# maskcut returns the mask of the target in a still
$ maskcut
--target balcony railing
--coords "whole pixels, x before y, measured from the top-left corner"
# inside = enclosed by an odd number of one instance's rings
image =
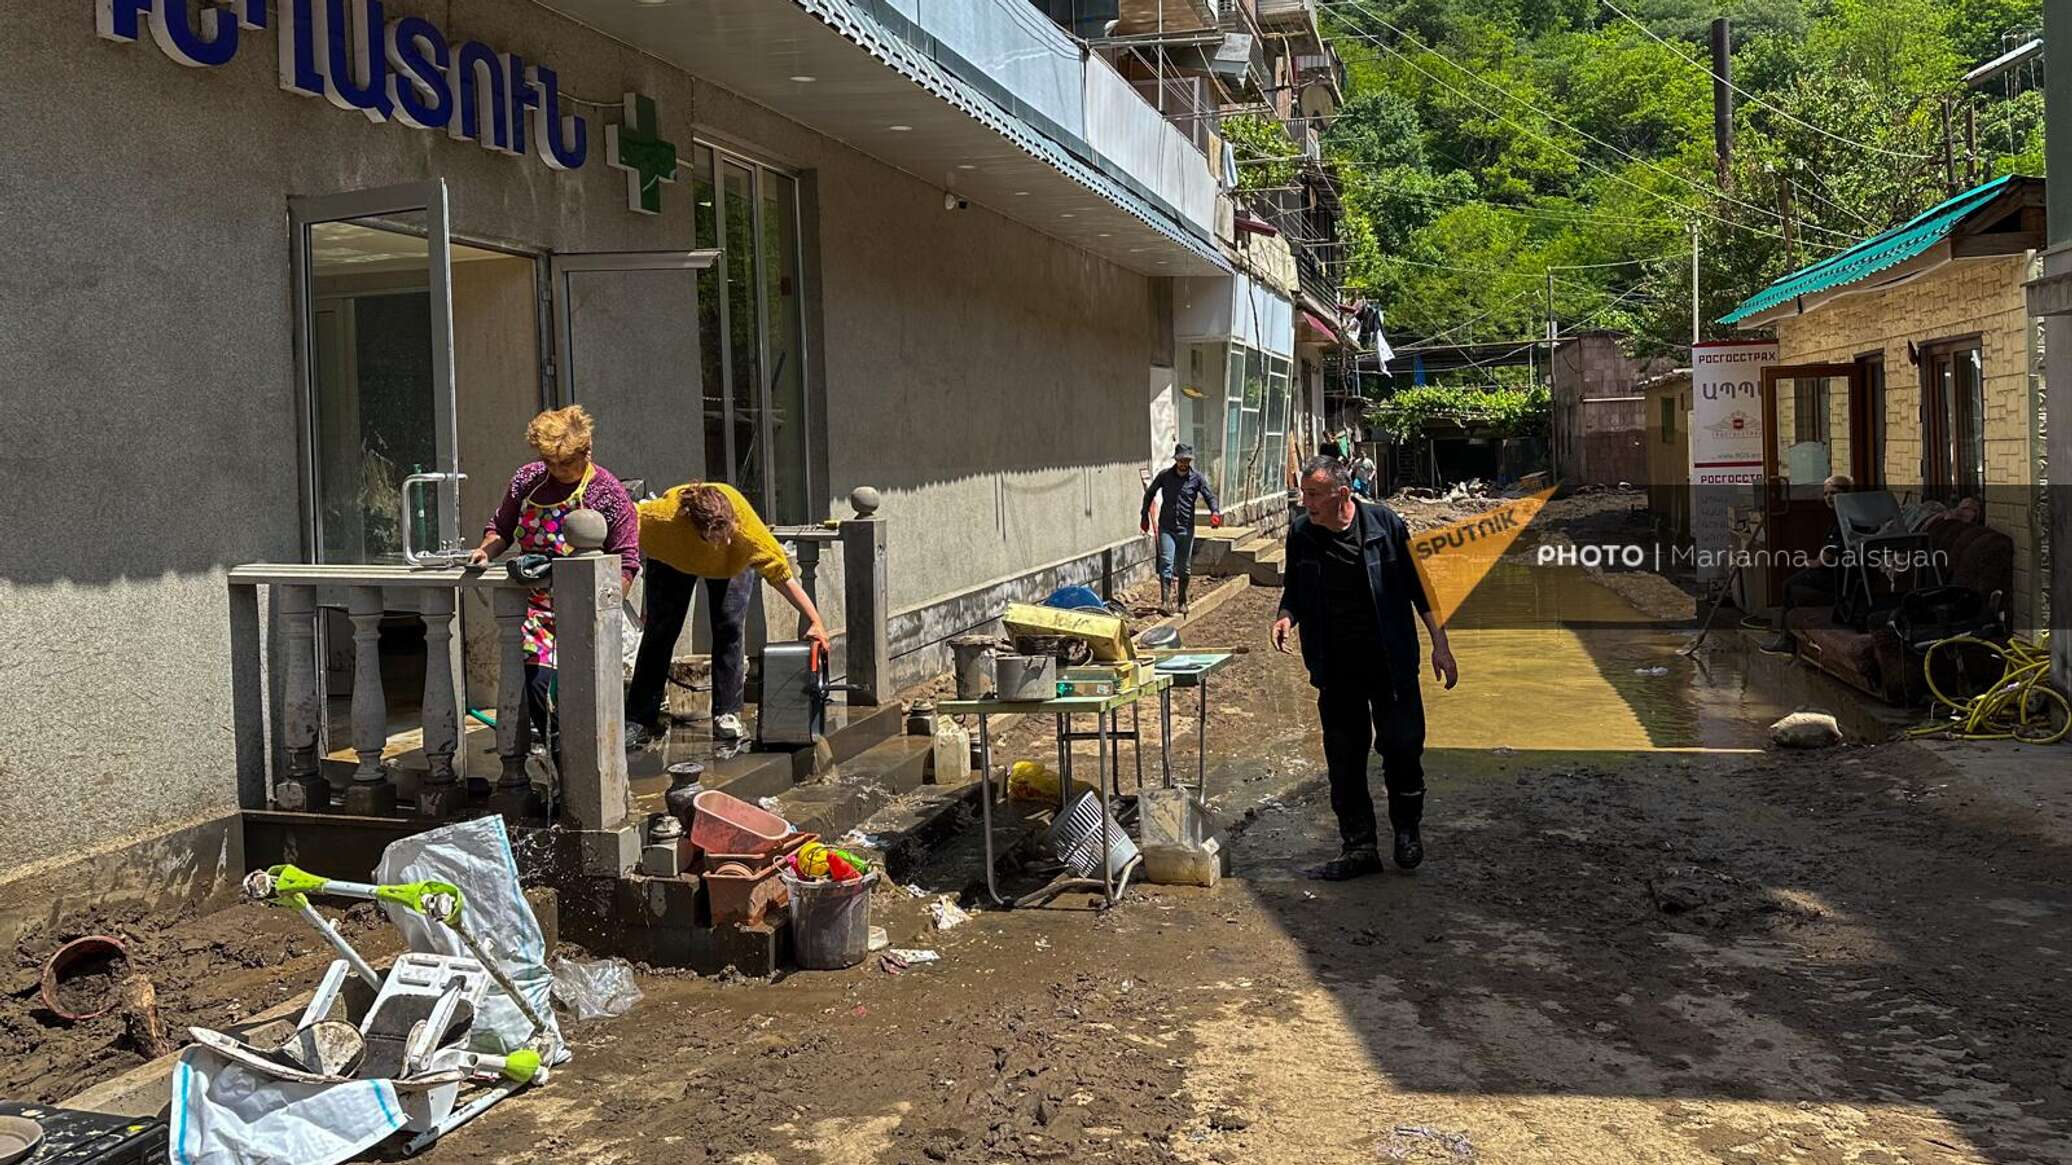
[[[471,800],[461,778],[462,719],[457,612],[464,592],[484,593],[494,622],[497,666],[496,755],[491,805],[507,810],[528,791],[524,623],[532,582],[511,580],[504,570],[416,569],[399,565],[252,564],[229,571],[233,712],[240,805],[246,809],[390,816],[407,800],[418,818],[450,818]],[[555,560],[548,581],[556,618],[559,817],[581,831],[625,829],[629,810],[624,744],[621,561],[617,555],[586,554]],[[825,548],[840,552],[844,632],[837,637],[851,704],[876,704],[890,697],[885,523],[876,516],[876,490],[852,493],[853,517],[829,525],[783,529],[778,538],[793,547],[809,595],[820,587]],[[392,740],[382,643],[384,627],[401,614],[422,623],[424,666],[420,719],[422,769],[405,779],[384,761]],[[352,627],[349,749],[356,763],[336,791],[325,769],[318,643],[320,607],[343,610]],[[271,612],[271,636],[263,631],[262,612]]]

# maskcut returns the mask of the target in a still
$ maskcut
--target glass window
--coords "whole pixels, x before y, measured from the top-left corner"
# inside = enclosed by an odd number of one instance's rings
[[[1223,477],[1216,483],[1222,499],[1232,504],[1244,500],[1242,485],[1243,447],[1241,441],[1241,422],[1243,410],[1245,363],[1245,349],[1232,344],[1228,349],[1223,450]]]
[[[722,158],[719,168],[724,239],[721,263],[726,291],[725,316],[733,460],[728,479],[760,513],[768,513],[762,476],[763,461],[759,438],[764,409],[761,354],[764,334],[757,274],[760,257],[755,226],[754,173],[747,167]]]
[[[1947,500],[1978,492],[1984,483],[1984,419],[1982,353],[1975,341],[1923,352],[1925,389],[1922,401],[1922,420],[1924,432],[1924,483],[1929,494]]]
[[[1223,378],[1226,358],[1223,344],[1196,343],[1189,346],[1177,401],[1177,421],[1181,440],[1194,446],[1197,452],[1197,467],[1212,484],[1220,482],[1223,393]]]
[[[696,245],[722,249],[720,263],[700,275],[699,295],[708,478],[733,483],[768,520],[779,525],[812,522],[817,510],[811,491],[808,385],[805,354],[799,179],[701,144],[693,148]]]
[[[1824,377],[1794,380],[1794,399],[1793,418],[1795,443],[1815,442],[1824,444],[1828,438],[1828,383]]]
[[[731,461],[727,445],[725,347],[718,339],[726,334],[723,324],[722,268],[716,265],[697,272],[697,286],[705,443],[705,477],[714,480],[725,480]],[[717,223],[717,193],[714,181],[714,161],[711,149],[700,145],[693,148],[694,235],[696,248],[707,249],[720,247]]]
[[[1952,427],[1957,436],[1957,484],[1961,494],[1979,496],[1985,483],[1983,374],[1980,348],[1972,347],[1955,354],[1955,394],[1956,418]]]
[[[1261,463],[1263,439],[1262,414],[1266,391],[1265,355],[1255,349],[1246,349],[1240,441],[1242,472],[1240,498],[1251,499],[1260,495]]]
[[[808,441],[797,181],[791,177],[766,171],[763,176],[762,236],[764,293],[771,388],[768,408],[773,492],[770,509],[775,522],[805,524],[812,507],[808,492]]]

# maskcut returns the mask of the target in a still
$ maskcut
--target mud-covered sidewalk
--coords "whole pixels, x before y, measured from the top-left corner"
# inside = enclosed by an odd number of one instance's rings
[[[1240,660],[1216,705],[1216,810],[1232,827],[1236,876],[1213,891],[1143,887],[1105,914],[1074,896],[1039,911],[983,911],[954,931],[932,931],[922,902],[890,889],[874,905],[895,946],[939,949],[942,962],[893,977],[877,967],[791,977],[773,986],[648,977],[646,1000],[625,1018],[571,1028],[578,1059],[544,1091],[505,1104],[431,1153],[434,1162],[898,1163],[1045,1160],[1139,1162],[2056,1162],[2072,1159],[2072,1082],[2064,953],[2072,949],[2072,838],[2030,803],[1961,778],[1934,750],[1901,743],[1784,756],[1760,748],[1765,709],[1717,658],[1697,677],[1666,634],[1500,630],[1458,633],[1462,688],[1431,696],[1429,861],[1417,872],[1327,886],[1298,873],[1334,847],[1309,691],[1294,660],[1258,650]],[[1272,596],[1251,591],[1192,629],[1190,643],[1263,639]],[[979,873],[955,846],[920,881],[956,893]]]

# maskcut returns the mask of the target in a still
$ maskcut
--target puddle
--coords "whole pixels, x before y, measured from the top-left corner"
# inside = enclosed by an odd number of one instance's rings
[[[1578,568],[1529,566],[1506,560],[1493,567],[1455,618],[1448,634],[1465,679],[1452,693],[1427,683],[1428,738],[1436,748],[1511,748],[1519,751],[1743,749],[1763,748],[1769,722],[1803,704],[1822,702],[1771,675],[1768,667],[1752,678],[1750,658],[1731,650],[1709,651],[1694,659],[1677,655],[1693,634],[1685,620],[1651,620]]]

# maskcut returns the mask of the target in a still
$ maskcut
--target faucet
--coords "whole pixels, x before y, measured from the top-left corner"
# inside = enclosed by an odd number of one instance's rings
[[[413,569],[440,569],[449,568],[464,562],[468,552],[464,543],[457,537],[446,537],[437,550],[418,552],[413,544],[412,498],[414,489],[451,482],[457,484],[467,478],[466,473],[421,472],[409,475],[402,481],[399,493],[400,523],[402,534],[402,553],[406,563]]]

